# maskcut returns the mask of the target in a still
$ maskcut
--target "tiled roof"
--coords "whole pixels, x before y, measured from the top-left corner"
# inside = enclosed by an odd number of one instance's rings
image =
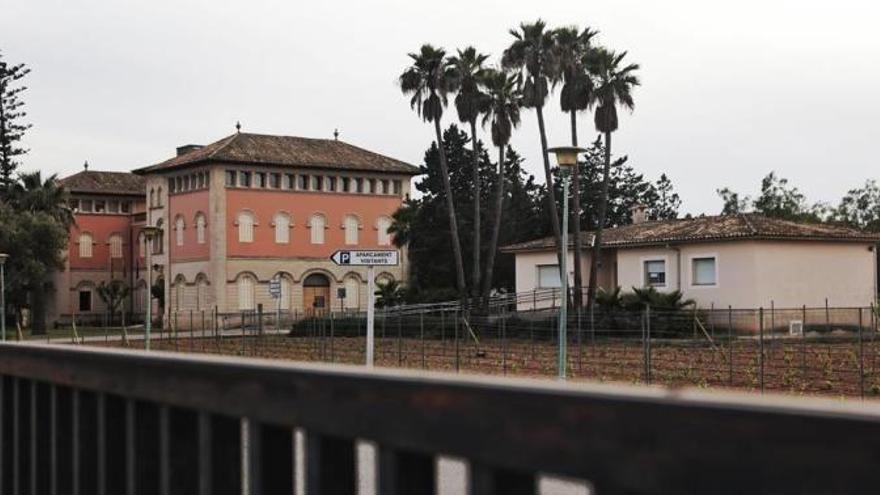
[[[815,240],[857,242],[880,242],[880,234],[867,232],[843,226],[823,224],[808,224],[772,218],[756,214],[740,214],[720,216],[706,216],[684,219],[653,221],[607,229],[603,231],[603,247],[632,247],[695,242],[742,240]],[[506,246],[501,249],[506,252],[514,252],[551,249],[555,247],[554,237],[548,237]],[[592,245],[593,232],[582,233],[584,247]],[[575,243],[571,239],[570,246]]]
[[[241,133],[236,133],[213,143],[157,164],[133,171],[139,173],[159,172],[189,165],[207,162],[222,162],[324,168],[342,170],[383,172],[416,175],[420,173],[419,168],[407,163],[336,140]]]
[[[73,175],[58,180],[68,191],[75,193],[140,195],[145,195],[145,178],[128,172],[115,172],[83,170]]]

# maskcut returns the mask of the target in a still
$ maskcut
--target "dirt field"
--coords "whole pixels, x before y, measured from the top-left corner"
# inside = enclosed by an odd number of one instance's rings
[[[568,369],[571,378],[614,382],[663,384],[670,386],[718,387],[820,395],[880,397],[880,377],[877,368],[880,343],[866,338],[861,346],[854,339],[800,340],[765,340],[762,363],[759,341],[753,340],[736,340],[733,344],[684,341],[652,341],[650,349],[644,348],[641,340],[616,340],[607,340],[569,344]],[[445,339],[376,338],[376,366],[413,368],[476,373],[555,377],[557,365],[556,343],[548,340],[496,339],[483,340],[478,348],[472,341]],[[268,335],[262,336],[211,338],[185,337],[154,340],[153,349],[187,352],[224,354],[277,359],[362,364],[365,358],[364,337],[290,336]],[[111,342],[93,345],[123,345]]]

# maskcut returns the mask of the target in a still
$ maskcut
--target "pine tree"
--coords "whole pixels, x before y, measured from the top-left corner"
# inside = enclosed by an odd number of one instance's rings
[[[17,82],[25,77],[31,70],[23,64],[11,65],[4,61],[0,51],[0,187],[4,191],[13,180],[13,174],[19,165],[18,158],[27,153],[27,149],[20,146],[20,142],[24,134],[32,125],[21,122],[28,115],[22,108],[25,103],[18,96],[28,88]]]

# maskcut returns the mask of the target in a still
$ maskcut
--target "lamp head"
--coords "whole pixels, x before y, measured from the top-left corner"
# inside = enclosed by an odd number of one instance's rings
[[[5,263],[9,257],[9,255],[4,253],[0,253],[0,266],[5,265]]]
[[[556,157],[557,163],[560,168],[568,169],[572,167],[576,166],[579,154],[586,152],[587,150],[583,148],[572,146],[563,146],[550,148],[547,151],[554,154]]]

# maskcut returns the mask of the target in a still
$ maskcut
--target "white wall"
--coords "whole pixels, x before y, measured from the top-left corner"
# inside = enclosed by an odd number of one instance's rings
[[[644,261],[661,258],[666,261],[666,286],[658,289],[670,291],[680,289],[686,298],[695,299],[701,308],[747,308],[770,307],[771,303],[777,308],[823,307],[826,296],[831,307],[866,307],[875,300],[876,275],[875,254],[867,244],[811,241],[738,241],[713,243],[698,243],[680,246],[678,250],[664,247],[621,249],[616,252],[617,283],[625,292],[644,285]],[[537,289],[537,265],[556,265],[556,256],[552,251],[516,253],[516,290],[519,294]],[[693,285],[692,258],[715,257],[717,273],[715,286],[697,286]],[[589,270],[589,255],[583,256],[585,285]],[[573,282],[573,258],[569,253],[569,282]],[[605,263],[609,281],[614,260]],[[537,303],[537,308],[550,307],[552,301]],[[531,309],[532,303],[522,304],[520,309]],[[615,255],[614,250],[603,250],[610,255]],[[612,283],[599,283],[603,287]]]
[[[868,244],[821,242],[816,241],[796,242],[743,241],[737,242],[693,244],[680,247],[680,253],[668,248],[647,248],[620,250],[618,256],[619,284],[626,290],[644,285],[643,264],[647,259],[662,258],[667,260],[667,282],[665,290],[681,289],[686,298],[695,299],[700,307],[707,308],[713,305],[717,308],[749,308],[770,307],[771,303],[778,308],[808,306],[823,307],[827,296],[830,306],[869,306],[874,299],[875,277],[874,252],[868,250]],[[716,256],[717,281],[715,286],[693,286],[692,258]]]

